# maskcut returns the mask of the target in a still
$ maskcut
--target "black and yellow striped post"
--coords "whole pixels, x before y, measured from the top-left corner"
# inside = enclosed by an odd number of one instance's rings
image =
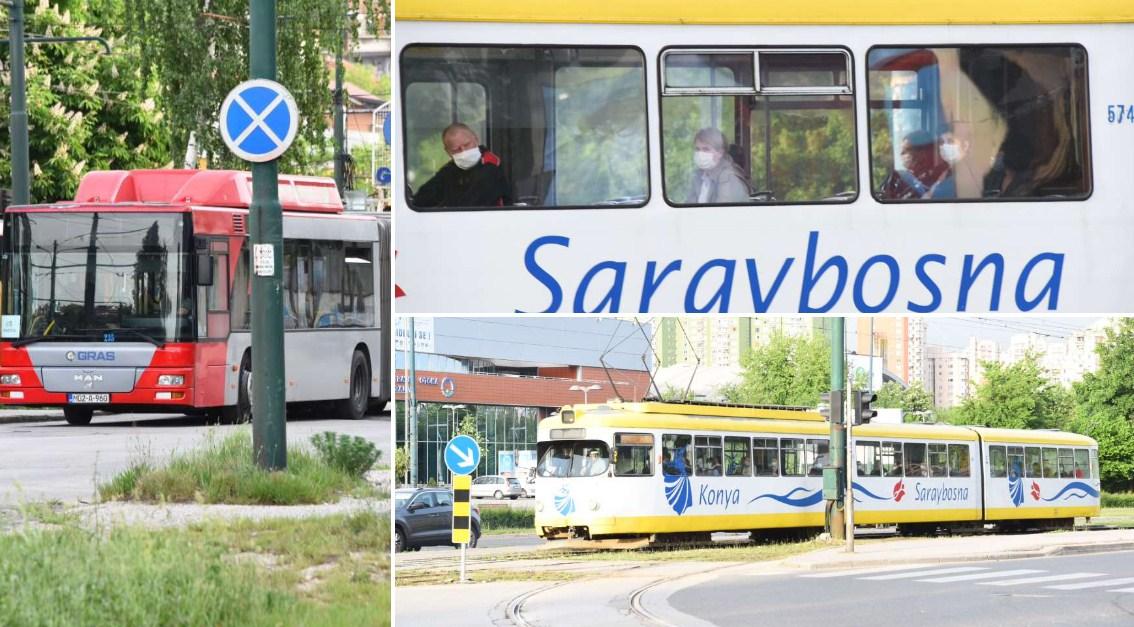
[[[471,475],[453,475],[453,497],[452,542],[460,545],[460,582],[466,582],[465,551],[471,535],[471,510],[470,497]]]

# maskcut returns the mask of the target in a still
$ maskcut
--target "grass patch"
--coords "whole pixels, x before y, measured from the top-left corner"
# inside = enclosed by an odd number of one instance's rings
[[[499,530],[519,530],[529,532],[534,532],[534,509],[519,509],[507,507],[482,508],[480,514],[481,526],[484,533],[503,533]]]
[[[217,522],[185,529],[147,530],[137,527],[118,527],[105,534],[93,534],[72,525],[60,529],[36,530],[0,536],[0,623],[19,625],[84,625],[107,624],[138,625],[390,625],[389,523],[386,517],[371,513],[306,520],[226,523]],[[322,568],[310,569],[317,562]]]
[[[1127,528],[1134,527],[1134,507],[1104,507],[1101,512],[1100,515],[1091,519],[1092,524],[1112,525],[1113,526]]]
[[[1104,508],[1134,508],[1134,493],[1127,492],[1125,493],[1111,493],[1103,492],[1101,496],[1101,506]]]
[[[487,535],[523,534],[530,535],[535,535],[535,530],[531,527],[501,527],[497,528],[492,528],[482,529],[482,534]]]
[[[166,466],[158,466],[148,459],[140,459],[98,488],[102,500],[123,500],[282,505],[320,503],[337,500],[341,495],[375,496],[375,490],[361,478],[339,467],[330,465],[303,447],[289,447],[287,470],[279,472],[266,471],[254,465],[251,430],[240,430],[218,440],[211,432],[201,447],[186,453],[173,455]]]

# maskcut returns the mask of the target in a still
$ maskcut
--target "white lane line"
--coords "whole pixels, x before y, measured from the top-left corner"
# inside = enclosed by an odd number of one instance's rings
[[[918,582],[941,583],[947,583],[967,581],[972,581],[982,579],[991,579],[1001,577],[1010,577],[1029,574],[1041,573],[1047,571],[1032,569],[1019,569],[1017,570],[1001,571],[971,574],[942,577],[927,579],[919,579]]]
[[[1071,574],[1052,575],[1003,581],[987,582],[981,582],[980,585],[997,586],[1006,586],[1034,584],[1079,579],[1092,578],[1106,575],[1102,573],[1069,573]]]
[[[1126,588],[1120,589],[1110,590],[1107,592],[1123,592],[1125,593],[1134,592],[1134,587],[1130,588]]]
[[[1050,586],[1046,586],[1045,589],[1066,590],[1078,590],[1091,588],[1106,587],[1134,583],[1134,577],[1126,578],[1114,579],[1073,584],[1069,584]]]
[[[846,577],[877,574],[907,572],[918,570],[923,571],[934,566],[930,564],[915,566],[891,567],[855,570],[844,570],[840,571],[801,575],[800,578],[825,578]]]
[[[905,572],[894,574],[865,577],[861,579],[868,580],[890,580],[906,578],[913,578],[932,575],[942,575],[966,572],[981,571],[989,570],[984,567],[956,567],[954,568],[949,568],[926,571]]]

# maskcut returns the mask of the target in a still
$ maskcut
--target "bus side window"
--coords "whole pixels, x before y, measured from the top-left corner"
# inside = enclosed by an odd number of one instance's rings
[[[1058,452],[1056,448],[1050,447],[1044,447],[1042,450],[1042,472],[1044,478],[1058,478]]]
[[[969,477],[971,473],[970,467],[969,446],[964,444],[949,444],[949,477]]]
[[[989,446],[989,476],[992,478],[1004,478],[1008,476],[1006,451],[1004,446]]]
[[[856,465],[857,475],[861,477],[877,477],[881,476],[882,470],[879,442],[873,441],[856,441]]]
[[[687,476],[692,475],[691,454],[692,437],[687,435],[664,434],[662,438],[662,466],[664,475],[677,476]]]
[[[754,472],[756,476],[769,476],[774,477],[779,476],[779,456],[777,442],[776,438],[753,438],[753,447]]]

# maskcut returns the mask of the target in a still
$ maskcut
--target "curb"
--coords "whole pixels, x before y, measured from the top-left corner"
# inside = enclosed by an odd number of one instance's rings
[[[17,415],[15,416],[0,416],[0,424],[13,424],[30,423],[51,422],[64,421],[63,415],[49,416],[51,415],[31,415],[21,416]]]
[[[893,556],[882,556],[838,562],[794,563],[789,559],[781,563],[788,568],[811,571],[907,564],[930,564],[964,562],[1021,559],[1049,557],[1064,555],[1077,555],[1107,552],[1134,550],[1134,541],[1122,541],[1110,543],[1075,544],[1036,549],[1005,552],[972,553],[958,555],[900,559]]]

